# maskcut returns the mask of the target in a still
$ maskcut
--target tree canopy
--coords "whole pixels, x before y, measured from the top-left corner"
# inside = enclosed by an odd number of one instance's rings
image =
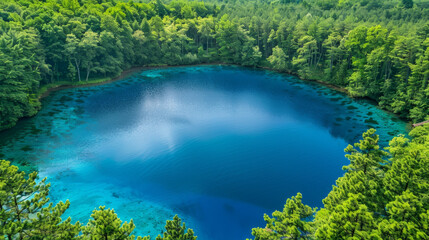
[[[42,239],[53,240],[62,239],[91,240],[95,239],[100,240],[149,240],[151,236],[141,237],[135,237],[132,233],[135,228],[133,221],[127,222],[122,222],[113,209],[107,209],[104,205],[93,211],[90,219],[85,227],[80,222],[73,223],[70,217],[64,220],[62,216],[69,207],[71,203],[67,200],[65,203],[61,202],[55,205],[50,201],[49,197],[50,184],[45,182],[48,179],[37,180],[38,174],[34,172],[27,175],[9,162],[4,160],[0,160],[0,239]],[[181,226],[181,219],[176,215],[172,221],[167,221],[163,238],[159,236],[156,239],[195,240],[192,229],[187,229],[184,222]]]
[[[303,78],[321,80],[346,89],[352,97],[366,97],[375,100],[381,107],[416,122],[428,119],[429,107],[429,6],[420,1],[402,0],[304,0],[227,1],[215,0],[198,1],[178,0],[169,1],[155,0],[141,2],[108,0],[12,0],[0,2],[0,113],[0,130],[11,127],[21,118],[36,114],[40,106],[38,93],[42,86],[67,81],[87,81],[92,79],[113,77],[134,66],[150,66],[207,63],[225,63],[256,67],[264,67],[297,74]]]
[[[429,5],[423,1],[413,0],[208,0],[204,1],[172,0],[119,1],[115,0],[0,0],[0,130],[13,127],[20,118],[35,115],[40,108],[39,93],[44,86],[64,82],[84,82],[99,78],[111,78],[134,66],[152,66],[209,63],[220,63],[269,68],[274,70],[297,74],[304,79],[316,79],[346,89],[351,97],[372,99],[381,107],[413,122],[428,120],[429,111]],[[264,216],[266,227],[253,229],[252,234],[257,239],[429,239],[429,123],[410,131],[411,139],[400,136],[393,138],[387,149],[380,149],[376,132],[373,128],[363,134],[361,141],[345,149],[350,164],[343,168],[345,172],[323,201],[324,207],[317,211],[305,205],[301,193],[287,200],[283,210]],[[135,239],[133,221],[122,222],[113,210],[102,207],[94,210],[87,225],[67,219],[63,220],[62,215],[70,205],[69,201],[52,204],[49,199],[49,185],[45,179],[36,182],[37,172],[26,175],[6,161],[0,161],[0,236],[9,239]],[[195,239],[194,233],[177,216],[171,221],[167,221],[166,231],[156,239]]]
[[[410,131],[411,141],[403,136],[394,137],[385,151],[379,150],[378,137],[373,128],[363,134],[363,139],[354,147],[350,145],[344,150],[349,154],[345,155],[350,160],[350,164],[344,167],[345,175],[337,180],[331,191],[323,201],[324,207],[316,212],[314,219],[309,219],[313,212],[310,207],[302,204],[302,194],[287,200],[283,213],[278,211],[273,213],[274,218],[264,217],[267,224],[265,228],[253,228],[252,233],[256,240],[266,240],[286,238],[293,239],[428,239],[429,227],[427,219],[429,212],[428,192],[429,188],[429,175],[427,169],[429,169],[429,124]]]

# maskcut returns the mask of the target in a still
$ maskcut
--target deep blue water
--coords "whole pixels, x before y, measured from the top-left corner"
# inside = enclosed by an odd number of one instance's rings
[[[392,136],[405,133],[405,123],[364,101],[356,101],[320,85],[301,81],[292,76],[266,71],[227,66],[197,66],[144,71],[124,80],[101,86],[63,90],[52,94],[43,101],[44,108],[36,117],[22,121],[13,129],[0,133],[0,157],[11,160],[26,170],[37,170],[52,183],[51,198],[54,202],[70,199],[71,207],[65,214],[86,224],[92,210],[100,205],[114,208],[122,220],[134,219],[137,234],[144,235],[151,234],[154,239],[162,230],[166,220],[178,214],[201,240],[223,239],[222,240],[251,238],[251,227],[264,227],[263,214],[282,209],[286,199],[301,191],[305,204],[321,208],[323,199],[331,189],[336,179],[343,174],[341,167],[348,164],[343,151],[347,144],[356,142],[367,128],[373,127],[377,129],[384,147]]]

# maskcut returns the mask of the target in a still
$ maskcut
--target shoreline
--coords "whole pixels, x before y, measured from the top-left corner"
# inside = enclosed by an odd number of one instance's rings
[[[267,67],[253,67],[236,64],[217,62],[211,63],[206,63],[183,65],[169,65],[147,66],[135,66],[130,68],[123,71],[118,75],[113,77],[100,78],[92,80],[87,81],[73,82],[71,81],[48,84],[41,88],[37,94],[39,100],[49,96],[53,92],[62,90],[66,89],[75,88],[97,86],[106,84],[122,80],[138,72],[145,70],[158,69],[162,69],[178,67],[209,66],[211,65],[228,66],[233,66],[242,67],[250,69],[258,69],[271,71],[276,72],[282,74],[286,74],[294,76],[303,81],[322,85],[338,92],[344,94],[353,99],[360,99],[351,97],[347,89],[336,85],[319,80],[315,79],[310,79],[302,78],[296,73],[285,71],[281,71]],[[361,99],[365,99],[371,102],[375,106],[389,114],[392,114],[407,123],[406,131],[410,131],[412,124],[409,119],[405,119],[394,113],[380,107],[377,104],[374,100],[367,98],[359,98]],[[11,129],[17,125],[15,125],[10,128],[0,130],[0,132]],[[18,120],[29,118],[34,116],[28,116],[30,117],[25,117]],[[47,89],[42,89],[45,87]]]
[[[214,65],[231,66],[235,66],[247,68],[252,69],[260,69],[267,70],[283,74],[291,75],[296,77],[303,81],[306,81],[319,84],[328,87],[332,89],[350,96],[347,89],[336,85],[319,80],[315,79],[307,79],[301,78],[298,74],[291,72],[281,71],[267,67],[253,67],[236,64],[217,62],[211,63],[206,63],[183,65],[171,65],[149,66],[135,66],[121,72],[118,76],[112,77],[106,77],[107,80],[103,81],[97,81],[97,79],[93,82],[89,81],[85,83],[85,81],[77,82],[59,82],[58,84],[52,83],[53,87],[48,87],[44,90],[38,93],[38,99],[42,99],[50,95],[51,92],[72,88],[87,87],[103,85],[117,81],[122,80],[137,72],[145,70],[170,68],[179,67],[207,66]],[[99,80],[104,78],[100,78]]]
[[[97,86],[106,84],[125,79],[126,78],[137,72],[145,70],[158,69],[170,68],[177,67],[186,67],[210,65],[229,65],[231,64],[217,63],[205,63],[203,64],[181,65],[171,65],[149,66],[135,66],[123,71],[118,75],[114,77],[101,78],[93,80],[95,82],[87,81],[89,82],[84,81],[76,82],[62,82],[64,83],[59,82],[58,84],[53,83],[53,87],[48,87],[44,90],[38,93],[38,99],[42,99],[50,95],[51,92],[53,92],[65,89],[85,87]],[[101,79],[106,79],[104,81]]]

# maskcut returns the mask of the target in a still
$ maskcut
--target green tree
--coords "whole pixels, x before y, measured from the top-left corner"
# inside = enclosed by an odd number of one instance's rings
[[[363,173],[373,177],[377,177],[377,174],[386,162],[386,161],[382,158],[388,154],[382,150],[380,150],[380,146],[378,144],[379,139],[379,135],[375,134],[376,130],[374,129],[369,129],[362,135],[363,139],[358,142],[360,143],[355,143],[353,148],[353,145],[348,145],[344,152],[349,153],[345,156],[350,160],[350,165],[343,167],[343,170],[350,171],[363,171]]]
[[[89,76],[94,67],[95,63],[94,59],[97,57],[99,46],[100,39],[98,34],[90,30],[86,32],[85,33],[79,44],[79,46],[81,54],[84,54],[82,60],[82,65],[85,66],[86,70],[86,81],[88,81]]]
[[[379,223],[378,228],[382,239],[425,239],[429,238],[427,230],[428,230],[424,220],[426,212],[424,210],[422,201],[408,190],[395,197],[395,200],[387,204],[386,206],[389,219],[385,219]]]
[[[43,239],[52,240],[61,239],[72,240],[76,239],[101,240],[149,240],[150,236],[144,237],[136,237],[132,233],[135,228],[133,221],[127,222],[122,222],[113,209],[106,209],[105,206],[100,206],[98,210],[94,210],[87,225],[82,227],[79,222],[72,224],[70,217],[65,220],[61,218],[65,211],[69,208],[70,204],[68,200],[64,203],[60,202],[54,206],[50,201],[48,197],[50,184],[46,183],[46,178],[37,182],[37,171],[26,176],[24,172],[19,171],[18,167],[11,165],[9,161],[0,160],[0,238],[13,239]],[[196,240],[192,229],[186,229],[185,223],[182,224],[181,219],[176,215],[172,221],[167,221],[163,237],[159,236],[156,238],[162,240]]]
[[[406,8],[412,8],[414,4],[413,0],[402,0],[402,5]]]
[[[199,23],[198,30],[198,31],[206,41],[206,53],[208,57],[209,55],[209,40],[212,38],[214,29],[214,25],[213,18],[211,17],[209,18],[201,19]]]
[[[194,236],[194,233],[192,229],[187,229],[185,223],[182,223],[180,218],[176,215],[175,215],[173,219],[174,220],[167,220],[165,228],[166,230],[163,234],[163,236],[159,235],[160,236],[157,236],[156,240],[196,240],[198,236]]]
[[[373,213],[368,210],[367,206],[359,202],[360,197],[355,194],[350,194],[347,200],[336,206],[334,211],[329,216],[326,222],[325,222],[319,226],[315,234],[317,239],[380,239],[380,238],[376,229],[376,222],[373,216]],[[322,209],[320,215],[326,214]]]
[[[312,230],[312,224],[308,219],[314,214],[315,210],[308,206],[302,203],[302,197],[301,193],[298,193],[297,196],[292,197],[291,199],[287,199],[286,203],[282,212],[278,211],[273,212],[271,219],[267,214],[264,215],[264,219],[267,223],[265,228],[256,228],[252,229],[252,234],[255,238],[255,240],[271,240],[284,238],[293,239],[310,239]]]
[[[86,226],[82,228],[84,239],[119,240],[134,240],[135,237],[132,233],[135,227],[132,219],[129,223],[125,222],[123,224],[113,209],[106,209],[105,206],[100,206],[98,210],[94,210],[92,214],[91,213],[91,218]],[[144,240],[148,240],[149,238],[145,236]],[[141,239],[140,237],[137,239]]]
[[[67,43],[65,49],[66,53],[75,66],[79,83],[81,80],[81,75],[80,68],[83,56],[83,52],[82,54],[79,44],[80,46],[80,40],[73,34],[68,34],[67,37]]]
[[[34,115],[40,107],[40,103],[34,93],[37,89],[41,77],[41,73],[38,69],[41,64],[38,58],[38,54],[41,54],[39,48],[39,39],[33,30],[23,31],[9,30],[0,35],[0,66],[0,130],[14,126],[19,118]]]
[[[34,172],[26,176],[24,172],[20,172],[17,167],[4,160],[0,160],[0,236],[4,236],[10,239],[74,239],[80,231],[80,225],[78,222],[73,225],[70,218],[62,222],[61,216],[69,206],[70,202],[63,203],[61,202],[54,206],[52,203],[48,204],[49,200],[48,196],[50,184],[46,183],[46,178],[40,181],[36,181],[38,173]]]
[[[283,50],[280,47],[276,46],[277,47],[273,48],[273,54],[267,59],[270,63],[274,69],[279,70],[285,70],[286,68],[286,59],[287,57]]]

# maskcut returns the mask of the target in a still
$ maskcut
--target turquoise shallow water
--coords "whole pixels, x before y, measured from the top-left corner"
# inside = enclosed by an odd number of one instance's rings
[[[61,90],[44,99],[42,111],[34,118],[23,120],[13,129],[0,133],[0,157],[11,160],[26,170],[37,170],[52,183],[51,199],[55,202],[70,199],[72,207],[65,213],[74,219],[86,223],[91,211],[100,205],[114,208],[122,220],[134,219],[137,234],[155,236],[161,233],[166,220],[177,214],[194,230],[200,239],[243,239],[250,236],[252,227],[264,226],[263,214],[282,209],[285,200],[299,192],[303,193],[305,203],[315,207],[322,207],[321,202],[342,172],[341,167],[347,164],[343,150],[350,143],[356,142],[367,128],[374,127],[381,136],[381,142],[384,147],[392,136],[405,133],[405,123],[365,101],[356,101],[323,86],[301,81],[292,76],[266,71],[227,66],[197,66],[144,71],[124,80],[101,86]]]

